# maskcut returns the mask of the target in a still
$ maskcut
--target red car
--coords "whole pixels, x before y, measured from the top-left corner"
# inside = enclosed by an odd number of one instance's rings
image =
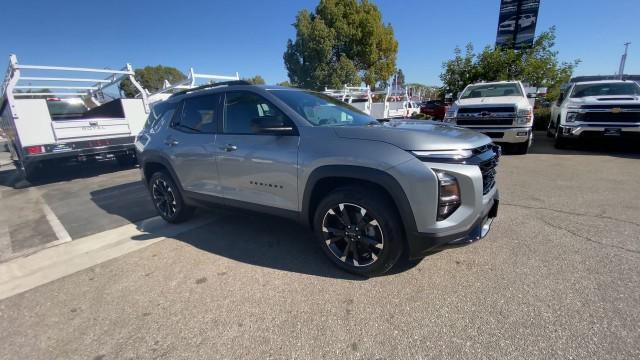
[[[445,114],[448,108],[448,104],[445,103],[439,100],[431,100],[422,104],[420,110],[421,113],[431,116],[433,119],[440,120],[444,119]]]

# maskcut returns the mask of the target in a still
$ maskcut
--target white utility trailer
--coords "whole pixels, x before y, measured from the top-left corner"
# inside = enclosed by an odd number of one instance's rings
[[[120,70],[53,66],[25,65],[19,63],[15,55],[11,55],[9,65],[0,94],[1,127],[5,132],[12,158],[17,168],[28,181],[39,171],[44,161],[74,158],[81,159],[98,156],[114,156],[118,161],[130,164],[135,162],[134,140],[136,136],[142,129],[149,113],[147,93],[135,79],[132,67],[128,64]],[[140,94],[140,98],[111,98],[103,91],[128,78]],[[80,75],[67,76],[71,73]]]
[[[345,85],[342,89],[331,89],[325,88],[323,93],[349,104],[359,110],[369,115],[371,114],[372,97],[372,93],[369,87],[353,87]]]
[[[373,91],[368,87],[351,87],[346,85],[341,89],[331,89],[325,88],[323,93],[347,103],[365,113],[379,120],[383,120],[397,118],[408,118],[415,114],[420,112],[419,106],[414,102],[410,100],[407,89],[402,89],[402,91],[393,91],[390,87],[382,91]],[[384,96],[383,102],[373,102],[373,96]]]

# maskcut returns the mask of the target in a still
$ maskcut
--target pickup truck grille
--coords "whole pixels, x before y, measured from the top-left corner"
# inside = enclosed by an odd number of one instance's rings
[[[458,110],[456,124],[464,126],[467,125],[471,126],[476,125],[480,126],[489,125],[512,125],[516,115],[515,107],[511,106],[499,106],[495,107],[463,107]]]
[[[603,112],[587,112],[578,114],[576,121],[588,122],[601,123],[608,123],[619,122],[623,123],[630,122],[640,122],[640,112],[623,112],[619,113]]]
[[[495,119],[479,118],[470,119],[464,118],[458,118],[456,122],[457,125],[476,125],[480,126],[485,125],[512,125],[514,118],[502,118],[498,119],[494,118]]]
[[[501,153],[501,148],[497,145],[493,144],[489,144],[479,148],[473,150],[475,154],[482,154],[491,151],[493,154],[487,159],[483,161],[478,164],[482,175],[483,183],[483,195],[486,195],[495,186],[496,182],[496,168],[498,164]]]

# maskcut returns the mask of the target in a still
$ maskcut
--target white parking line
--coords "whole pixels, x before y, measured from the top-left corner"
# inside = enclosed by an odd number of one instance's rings
[[[41,209],[55,234],[58,240],[57,239],[56,243],[62,243],[67,242],[73,240],[70,236],[51,208],[48,206],[46,202],[42,197],[39,191],[35,188],[29,188],[28,191],[37,199],[37,203],[39,203]]]
[[[0,264],[0,300],[7,298],[98,264],[148,246],[166,238],[171,237],[206,224],[212,221],[211,217],[203,216],[182,224],[174,225],[167,224],[159,217],[151,218],[135,224],[130,224],[117,228],[51,247],[26,257],[19,258]]]

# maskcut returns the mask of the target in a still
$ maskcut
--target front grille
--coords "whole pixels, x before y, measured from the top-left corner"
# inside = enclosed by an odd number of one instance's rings
[[[483,183],[483,195],[486,195],[495,186],[496,182],[496,168],[498,164],[501,153],[500,147],[494,144],[490,144],[480,148],[474,150],[474,154],[477,150],[481,153],[485,153],[490,150],[493,154],[487,159],[483,161],[478,164],[482,175]]]
[[[476,125],[480,126],[485,125],[512,125],[514,120],[513,118],[484,118],[479,117],[473,118],[457,119],[456,124],[464,126],[465,125]]]
[[[515,107],[511,106],[499,106],[495,107],[462,107],[458,109],[458,114],[473,114],[485,112],[492,113],[515,113]]]
[[[588,122],[606,123],[623,122],[621,123],[630,122],[640,122],[640,112],[623,112],[619,113],[603,112],[589,112],[585,113],[579,113],[576,119],[577,121]]]

